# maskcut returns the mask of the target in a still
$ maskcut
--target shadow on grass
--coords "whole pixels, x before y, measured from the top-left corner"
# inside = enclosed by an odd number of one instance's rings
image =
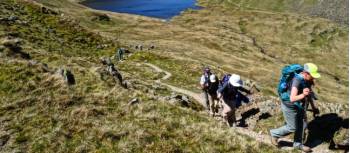
[[[330,143],[329,149],[334,150],[343,150],[348,153],[348,147],[343,147],[340,145],[336,145],[333,139],[334,139],[334,135],[343,128],[348,129],[349,122],[348,118],[344,119],[337,114],[335,113],[328,113],[330,114],[325,114],[321,116],[317,117],[308,124],[308,136],[306,140],[306,144],[312,148],[317,146],[325,142]]]

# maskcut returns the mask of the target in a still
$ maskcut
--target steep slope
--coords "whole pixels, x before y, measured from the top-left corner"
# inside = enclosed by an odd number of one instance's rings
[[[0,37],[1,41],[0,54],[0,143],[0,152],[277,152],[281,152],[270,146],[257,142],[246,136],[229,129],[214,119],[209,117],[204,113],[195,111],[202,109],[193,102],[189,108],[185,108],[170,104],[164,98],[170,96],[172,91],[164,87],[155,85],[154,81],[161,77],[161,74],[155,73],[152,69],[142,65],[139,60],[153,55],[145,56],[143,52],[137,53],[133,50],[130,59],[117,65],[129,85],[128,89],[123,88],[114,82],[112,78],[104,73],[105,67],[98,61],[101,56],[112,56],[116,47],[123,43],[90,31],[80,25],[78,19],[68,13],[57,10],[28,1],[6,0],[0,2]],[[68,85],[60,73],[60,69],[69,69],[75,77],[75,85]],[[174,61],[163,58],[165,66],[172,66]],[[137,104],[127,102],[135,98],[139,99]],[[179,74],[174,74],[174,82],[178,81]],[[70,4],[59,1],[55,1],[56,4]],[[178,67],[177,71],[181,71],[183,67]],[[75,8],[73,3],[71,7]],[[162,58],[153,58],[158,60]]]

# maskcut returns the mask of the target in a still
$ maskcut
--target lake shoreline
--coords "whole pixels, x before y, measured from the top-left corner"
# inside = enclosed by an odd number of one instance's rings
[[[204,8],[198,4],[198,0],[170,0],[165,2],[160,0],[146,1],[147,0],[140,1],[136,0],[128,1],[124,0],[116,1],[111,1],[83,0],[73,0],[76,2],[86,7],[96,10],[112,12],[126,14],[144,16],[158,19],[168,21],[174,17],[179,16],[184,12],[188,10],[199,10]]]

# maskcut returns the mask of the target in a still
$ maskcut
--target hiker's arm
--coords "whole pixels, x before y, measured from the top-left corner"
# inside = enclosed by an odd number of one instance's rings
[[[299,101],[303,99],[308,95],[309,95],[310,90],[308,89],[310,88],[305,88],[303,91],[303,93],[298,95],[298,91],[297,87],[295,87],[293,86],[291,90],[290,99],[290,100],[292,103],[295,102]]]
[[[217,95],[219,99],[221,98],[223,93],[225,89],[226,87],[227,89],[227,87],[229,83],[229,82],[224,83],[226,84],[222,84],[224,85],[217,90]]]
[[[200,86],[203,91],[205,88],[205,78],[202,76],[201,75],[200,82]]]
[[[251,94],[250,90],[246,89],[242,87],[241,87],[237,89],[239,89],[239,90],[244,92],[248,94]]]

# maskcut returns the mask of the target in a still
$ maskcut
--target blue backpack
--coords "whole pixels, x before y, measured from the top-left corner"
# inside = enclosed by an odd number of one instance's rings
[[[290,101],[290,94],[288,90],[290,88],[292,79],[299,73],[303,71],[304,70],[302,66],[298,64],[292,64],[284,67],[281,72],[281,77],[278,86],[278,94],[282,101]]]
[[[222,85],[229,81],[229,80],[231,76],[231,74],[225,74],[222,79],[221,82]]]

